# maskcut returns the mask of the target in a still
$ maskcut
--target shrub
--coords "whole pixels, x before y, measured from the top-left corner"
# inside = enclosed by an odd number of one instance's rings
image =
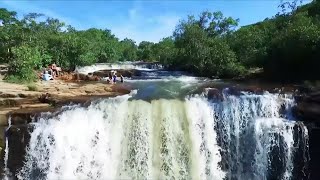
[[[32,83],[33,84],[29,84],[27,85],[28,91],[38,91],[38,89],[37,85]]]
[[[41,55],[37,48],[35,47],[31,47],[27,45],[21,45],[23,46],[16,47],[12,49],[14,56],[13,60],[9,63],[9,71],[8,73],[9,75],[7,79],[8,81],[17,82],[31,82],[35,80],[36,79],[36,75],[33,69],[37,69],[41,67]]]

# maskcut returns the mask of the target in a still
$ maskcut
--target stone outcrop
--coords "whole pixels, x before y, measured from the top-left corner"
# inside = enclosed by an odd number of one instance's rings
[[[56,110],[56,108],[73,103],[78,104],[86,104],[86,103],[96,99],[116,96],[130,93],[130,87],[123,84],[115,85],[108,84],[97,82],[66,82],[57,80],[44,82],[37,82],[38,91],[28,91],[25,85],[12,84],[0,81],[0,126],[7,126],[7,120],[10,115],[15,124],[24,124],[30,122],[32,116],[41,112],[52,111]]]
[[[71,73],[66,73],[60,74],[62,75],[58,77],[58,79],[66,81],[97,81],[101,80],[101,77],[96,75],[89,75],[73,73],[73,72]]]
[[[116,71],[116,75],[119,77],[121,75],[125,77],[139,76],[140,75],[140,71],[133,69],[116,69],[114,70],[102,70],[94,72],[93,73],[92,75],[94,76],[103,77],[109,77],[107,76],[112,75],[112,72],[110,71]]]
[[[297,105],[296,106],[294,109],[294,113],[298,118],[299,119],[306,122],[310,122],[315,123],[319,128],[320,126],[320,91],[316,91],[318,92],[314,92],[302,95],[296,96]]]
[[[294,108],[293,113],[298,120],[302,121],[306,124],[308,128],[309,140],[309,149],[310,161],[309,163],[310,179],[320,179],[320,170],[319,172],[320,166],[319,164],[320,160],[320,146],[319,142],[320,136],[320,90],[312,91],[309,89],[303,89],[300,94],[295,97],[297,103]]]

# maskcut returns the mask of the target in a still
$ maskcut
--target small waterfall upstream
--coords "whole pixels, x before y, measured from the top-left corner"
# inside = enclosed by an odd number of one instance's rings
[[[203,95],[197,95],[189,96],[184,99],[160,99],[147,101],[132,99],[130,95],[121,96],[102,100],[92,103],[89,107],[71,106],[55,117],[48,118],[44,116],[34,123],[29,144],[26,151],[24,165],[16,175],[18,179],[216,179],[245,180],[258,179],[295,179],[301,177],[307,177],[306,166],[308,162],[308,133],[306,127],[301,123],[294,121],[290,113],[294,101],[292,97],[287,95],[265,93],[260,95],[244,93],[236,96],[224,91],[222,100],[209,100]]]

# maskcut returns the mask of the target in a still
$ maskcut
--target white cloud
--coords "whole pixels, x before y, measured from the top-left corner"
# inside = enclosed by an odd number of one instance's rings
[[[56,18],[69,25],[75,26],[75,27],[79,29],[83,29],[83,27],[81,23],[71,18],[63,16],[49,9],[44,8],[35,6],[30,2],[22,1],[10,1],[6,0],[1,2],[6,5],[12,9],[12,10],[21,12],[24,14],[31,13],[33,12],[45,14],[47,16],[52,18]]]
[[[78,21],[72,18],[63,16],[50,9],[37,6],[29,2],[23,1],[3,1],[1,2],[15,11],[18,11],[26,14],[32,12],[42,13],[50,17],[57,18],[62,21],[73,26],[77,29],[87,29],[92,27],[104,29],[107,28],[111,30],[119,39],[129,38],[135,40],[138,44],[142,41],[146,41],[157,42],[165,37],[171,36],[174,29],[180,18],[180,17],[173,13],[166,13],[158,12],[159,14],[154,14],[150,15],[146,10],[148,7],[140,1],[135,1],[130,9],[128,9],[126,14],[119,14],[115,15],[114,19],[105,18],[101,18],[101,16],[92,16],[88,15],[86,21]]]

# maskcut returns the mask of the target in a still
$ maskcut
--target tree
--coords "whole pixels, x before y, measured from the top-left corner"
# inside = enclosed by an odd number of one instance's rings
[[[154,43],[146,41],[143,41],[139,43],[138,48],[138,59],[140,60],[151,61],[155,61],[156,59],[156,58],[153,53],[152,48],[152,47],[154,44]]]
[[[168,38],[163,38],[160,42],[155,44],[153,47],[153,51],[157,61],[159,61],[164,64],[171,65],[172,65],[173,59],[174,59],[176,55],[176,51],[175,42],[173,38],[171,37],[166,37]]]
[[[225,36],[233,32],[238,20],[235,20],[230,17],[226,18],[221,12],[215,12],[211,13],[205,10],[196,20],[194,16],[189,16],[187,20],[180,21],[174,33],[175,45],[177,49],[177,58],[171,64],[175,66],[180,66],[182,69],[194,72],[199,75],[204,76],[217,76],[224,77],[237,76],[243,73],[243,68],[240,63],[236,63],[236,56],[224,39]]]
[[[133,61],[137,60],[138,56],[137,58],[137,46],[135,45],[135,41],[131,39],[125,38],[124,40],[120,41],[121,51],[122,49],[122,54],[121,61]]]
[[[267,60],[264,70],[268,73],[269,77],[278,79],[287,80],[312,79],[316,79],[320,78],[318,71],[318,67],[320,66],[319,57],[320,59],[320,24],[315,24],[310,17],[307,16],[307,13],[300,13],[291,18],[292,20],[288,27],[282,30],[277,37],[272,40],[271,48],[269,49],[268,56],[268,62]]]

